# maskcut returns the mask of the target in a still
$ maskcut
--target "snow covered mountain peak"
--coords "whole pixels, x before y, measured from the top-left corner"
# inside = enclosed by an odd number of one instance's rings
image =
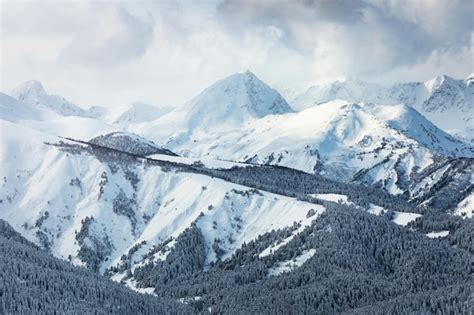
[[[245,84],[253,84],[254,82],[258,82],[262,83],[266,85],[266,84],[257,77],[254,73],[249,70],[244,71],[246,72],[241,72],[235,73],[223,79],[224,80],[231,79],[232,77],[232,80],[243,80]]]
[[[254,73],[249,70],[245,70],[247,71],[243,72],[243,75],[249,79],[258,79]],[[239,75],[241,73],[235,73],[237,74],[233,74],[235,75]]]
[[[241,73],[236,73],[214,83],[188,102],[149,124],[138,126],[131,131],[141,134],[146,134],[159,139],[167,139],[171,142],[181,142],[189,140],[198,134],[207,134],[214,132],[237,129],[251,121],[270,115],[278,115],[294,112],[282,96],[275,90],[259,79],[249,71]]]
[[[10,95],[18,100],[23,102],[29,105],[51,110],[63,116],[76,116],[89,117],[88,113],[83,109],[72,103],[71,103],[61,96],[55,95],[48,95],[41,82],[35,80],[31,80],[23,83],[9,93]]]
[[[12,93],[17,99],[22,101],[26,101],[33,98],[41,98],[47,96],[47,94],[41,82],[40,82],[36,80],[28,80],[30,81],[26,81],[13,90]]]
[[[324,121],[328,123],[323,129],[330,132],[325,136],[342,143],[345,142],[349,145],[355,145],[347,141],[362,141],[369,136],[373,138],[377,136],[387,139],[392,138],[394,142],[407,143],[414,141],[434,152],[451,156],[463,155],[472,157],[474,150],[471,146],[465,144],[439,129],[414,109],[404,104],[388,105],[380,105],[369,102],[362,102],[356,103],[340,101],[332,101],[300,112],[300,116],[324,117]]]
[[[432,93],[434,91],[450,85],[458,85],[458,82],[453,78],[449,76],[445,75],[441,75],[425,82],[424,84],[428,91]]]
[[[247,72],[234,74],[213,84],[182,107],[186,109],[188,117],[203,119],[205,123],[209,125],[232,121],[240,123],[251,118],[261,118],[268,115],[277,114],[282,114],[292,112],[290,107],[277,91],[271,88],[249,71],[245,71]]]
[[[325,103],[329,101],[338,99],[353,102],[369,101],[378,104],[388,104],[393,105],[402,103],[414,108],[436,125],[445,131],[465,139],[471,139],[474,113],[473,89],[474,75],[469,76],[463,80],[458,80],[446,75],[441,75],[425,82],[416,82],[398,83],[388,88],[371,83],[358,80],[335,81],[329,84],[314,86],[291,101],[292,107],[298,110]]]
[[[447,112],[458,111],[464,114],[466,120],[470,116],[465,114],[472,114],[473,109],[472,88],[467,80],[457,80],[445,75],[442,75],[424,83],[424,85],[430,95],[425,99],[421,105],[422,109],[427,112],[443,113]],[[417,106],[421,106],[420,105],[420,99]]]

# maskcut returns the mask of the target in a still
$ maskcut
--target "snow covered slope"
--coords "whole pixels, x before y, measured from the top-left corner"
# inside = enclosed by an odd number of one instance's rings
[[[474,214],[474,194],[470,194],[464,199],[460,202],[458,204],[456,208],[455,207],[455,212],[456,214],[462,216],[460,217],[472,218]]]
[[[39,81],[32,80],[23,83],[9,93],[15,99],[38,109],[46,109],[54,112],[62,116],[76,116],[95,119],[125,129],[131,124],[147,122],[155,120],[171,111],[172,107],[158,107],[138,102],[125,106],[112,107],[94,106],[86,110],[76,105],[71,103],[61,96],[47,94],[43,86]]]
[[[307,91],[293,99],[290,103],[295,109],[300,110],[333,100],[339,99],[354,102],[367,101],[379,104],[392,104],[403,103],[414,108],[436,125],[447,132],[467,139],[471,142],[474,132],[474,79],[473,74],[464,80],[456,80],[446,75],[442,75],[426,82],[413,82],[396,84],[389,88],[382,87],[376,84],[351,79],[343,81],[337,81],[324,85],[310,87]]]
[[[3,93],[0,93],[0,119],[7,120],[7,121],[16,122],[28,120],[38,120],[51,119],[58,118],[58,115],[50,111],[35,107],[30,106],[7,95]]]
[[[354,262],[366,262],[365,270],[374,270],[373,262],[388,261],[392,267],[394,259],[379,260],[373,253],[373,245],[392,253],[394,244],[412,244],[413,250],[402,255],[410,259],[429,259],[419,253],[431,253],[439,240],[432,240],[431,245],[415,242],[416,234],[389,223],[411,224],[428,216],[402,197],[396,197],[382,191],[337,182],[284,167],[246,165],[225,161],[212,162],[208,156],[201,163],[195,159],[153,153],[151,158],[142,157],[158,147],[151,142],[133,134],[117,132],[94,138],[93,144],[56,137],[50,128],[47,133],[40,130],[48,121],[9,121],[1,119],[0,149],[0,218],[7,221],[24,236],[45,248],[56,256],[100,272],[141,292],[160,295],[169,293],[185,302],[211,298],[201,287],[229,289],[242,281],[260,283],[266,279],[291,283],[291,276],[314,274],[315,267],[331,271],[333,266],[352,266]],[[388,126],[389,122],[404,112],[403,107],[393,107],[389,112],[372,104],[356,104],[337,102],[318,106],[327,109],[327,114],[302,113],[268,116],[248,122],[242,130],[246,136],[255,135],[254,145],[277,132],[280,137],[292,137],[290,142],[302,144],[304,139],[297,138],[311,130],[310,136],[331,134],[317,146],[334,153],[341,149],[341,160],[352,162],[353,155],[343,159],[346,150],[360,152],[366,147],[369,158],[377,158],[373,151],[385,157],[391,148],[396,151],[392,156],[402,156],[403,145],[408,145],[407,152],[414,158],[428,148],[414,141],[398,146],[396,140],[410,141],[403,132]],[[440,240],[463,244],[465,238],[456,236],[456,230]],[[466,267],[464,256],[446,255],[450,247],[440,249],[443,257],[455,257]],[[219,139],[224,146],[238,145],[246,140]],[[72,119],[71,124],[86,120],[80,117],[62,117]],[[288,146],[291,153],[302,155],[300,151]],[[219,278],[209,281],[204,278],[218,274]],[[382,173],[385,166],[390,172],[390,163],[377,169]],[[408,121],[400,126],[409,128],[412,121]],[[399,265],[412,266],[407,259]],[[371,139],[361,136],[371,131]],[[237,131],[230,131],[226,136],[232,137]],[[311,156],[319,156],[306,147]],[[373,276],[380,282],[379,271]],[[360,275],[361,270],[357,266],[355,274]],[[287,147],[288,142],[276,143]],[[376,270],[387,270],[383,265]]]
[[[82,140],[87,140],[93,137],[116,131],[117,128],[98,120],[90,118],[75,116],[63,116],[52,110],[28,104],[17,100],[5,94],[0,93],[0,120],[17,123],[22,126],[46,133],[54,136],[69,137]],[[1,130],[6,133],[9,130]]]
[[[271,88],[259,79],[252,72],[234,74],[213,84],[187,103],[179,107],[168,114],[151,123],[132,128],[132,130],[140,134],[154,134],[156,138],[172,138],[179,142],[188,141],[196,135],[201,135],[220,130],[227,130],[240,127],[250,121],[270,115],[277,115],[292,112],[290,107],[277,91]]]
[[[237,128],[225,130],[217,127],[205,133],[195,134],[190,139],[171,136],[167,139],[166,125],[161,126],[161,130],[154,131],[159,125],[160,119],[147,128],[136,130],[148,138],[153,139],[180,155],[197,157],[204,156],[222,159],[261,164],[277,164],[346,181],[356,180],[371,185],[376,184],[394,193],[402,193],[404,184],[416,170],[421,170],[428,166],[436,155],[461,155],[472,156],[474,153],[472,148],[437,128],[414,110],[402,105],[384,106],[367,103],[354,104],[342,101],[334,101],[307,109],[301,112],[281,115],[270,115],[260,119],[251,120]]]
[[[97,147],[83,148],[87,146],[52,136],[15,123],[0,121],[2,130],[10,131],[1,135],[0,148],[1,170],[0,217],[6,220],[29,239],[51,250],[55,256],[71,260],[74,264],[83,265],[102,271],[115,264],[135,246],[140,248],[140,253],[145,254],[169,238],[175,238],[194,223],[198,224],[206,239],[208,263],[217,259],[227,257],[243,244],[270,230],[291,226],[297,221],[305,227],[316,217],[306,217],[310,208],[318,214],[324,211],[323,207],[283,196],[256,190],[197,173],[176,172],[168,166],[170,162],[160,165],[151,164],[129,156]],[[62,146],[49,145],[44,143],[58,143],[62,141]],[[219,247],[213,246],[218,238]]]
[[[336,81],[326,84],[312,86],[303,93],[290,100],[291,106],[296,110],[300,111],[313,106],[335,100],[344,100],[352,102],[356,102],[369,101],[378,104],[393,103],[393,101],[388,95],[388,91],[383,87],[376,84],[354,79],[347,79],[340,81]]]
[[[215,83],[201,93],[189,102],[179,109],[179,111],[186,111],[190,125],[196,125],[200,124],[204,127],[210,127],[221,124],[237,122],[241,123],[251,118],[261,118],[268,115],[274,115],[287,113],[292,111],[289,106],[276,90],[272,89],[249,71],[242,73],[237,73]],[[198,122],[201,119],[205,120]]]
[[[432,209],[444,210],[450,209],[455,213],[459,215],[470,217],[474,211],[474,205],[472,201],[474,197],[474,158],[461,158],[439,159],[437,158],[431,165],[412,178],[410,182],[410,198],[415,202],[426,206]]]
[[[205,239],[205,265],[228,258],[245,244],[272,230],[284,230],[284,239],[288,242],[316,219],[326,209],[323,205],[297,199],[291,190],[283,195],[257,189],[253,186],[242,186],[236,182],[252,181],[253,167],[236,172],[236,163],[220,162],[207,168],[205,164],[174,156],[155,154],[152,159],[146,159],[118,151],[121,147],[109,139],[140,142],[142,138],[127,134],[113,134],[95,139],[93,145],[61,138],[17,123],[0,120],[1,128],[9,131],[1,134],[0,149],[1,170],[0,215],[26,237],[50,250],[54,255],[102,272],[107,271],[117,282],[126,275],[121,271],[124,265],[137,267],[165,259],[183,233],[196,226]],[[341,192],[355,200],[353,196],[369,196],[362,188],[339,186],[322,178],[312,176],[313,194],[321,189],[328,194]],[[257,177],[269,179],[268,183],[280,183],[272,189],[282,190],[282,180],[292,174],[292,169],[261,169],[268,174]],[[105,147],[112,143],[113,150]],[[271,178],[281,176],[281,181]],[[278,249],[272,246],[268,251]],[[298,176],[311,176],[303,173]]]
[[[9,93],[11,96],[32,106],[51,110],[63,116],[76,116],[89,117],[87,111],[71,103],[61,96],[47,94],[42,84],[38,81],[33,80],[31,81],[27,81],[22,84]]]
[[[94,106],[89,109],[90,116],[108,123],[119,126],[126,129],[128,125],[152,121],[161,117],[170,112],[174,108],[168,107],[159,107],[137,102],[130,105],[117,107],[110,107]]]
[[[394,293],[393,279],[401,279],[407,290],[420,279],[431,279],[436,285],[458,283],[463,290],[469,255],[462,252],[470,247],[474,161],[472,148],[434,126],[414,109],[403,105],[379,105],[367,102],[332,101],[294,113],[277,93],[249,72],[235,75],[216,83],[184,106],[151,122],[143,122],[140,115],[125,115],[124,126],[114,120],[107,123],[95,118],[63,115],[53,110],[0,95],[0,219],[4,219],[23,235],[59,257],[100,272],[141,292],[173,297],[202,310],[204,305],[219,313],[236,298],[248,300],[249,292],[265,292],[281,287],[269,300],[278,301],[281,294],[315,301],[313,293],[322,292],[321,301],[325,300],[328,285],[337,293],[345,290],[348,284],[365,283],[366,287],[356,289],[369,295],[358,297],[365,301],[384,291]],[[89,112],[103,118],[108,112],[97,107]],[[431,241],[426,235],[438,235],[442,231],[450,231],[444,237]],[[335,300],[350,301],[352,292],[347,295],[335,296]],[[186,157],[176,156],[157,144],[166,143],[166,147]],[[439,266],[449,266],[448,273],[439,275]],[[287,284],[298,284],[299,293],[290,288]],[[420,262],[428,267],[419,272]],[[119,129],[136,130],[140,135]],[[236,295],[234,289],[242,290],[243,294]],[[407,274],[419,277],[407,280]],[[313,302],[313,311],[321,302]],[[321,307],[321,313],[331,313]],[[143,114],[141,106],[136,114]]]
[[[402,84],[397,84],[390,89],[391,97],[412,106],[436,125],[444,130],[472,141],[474,138],[474,81],[473,74],[464,80],[456,80],[448,76],[443,75],[423,83],[419,82]]]
[[[320,105],[298,113],[293,113],[277,93],[255,77],[251,72],[231,76],[211,86],[190,102],[153,122],[129,125],[128,128],[182,156],[189,156],[195,159],[224,160],[260,164],[277,164],[319,174],[347,182],[354,181],[367,185],[381,187],[394,194],[406,193],[415,196],[413,178],[421,178],[417,174],[436,160],[443,160],[442,156],[472,156],[473,149],[438,129],[413,109],[402,105],[384,106],[367,103],[354,104],[349,102],[338,101]],[[22,123],[26,126],[53,135],[85,140],[102,135],[93,141],[129,152],[125,147],[139,145],[151,148],[149,141],[128,133],[117,133],[117,128],[96,119],[70,116],[53,116],[46,119],[29,120]],[[40,109],[22,104],[12,106],[24,109],[19,112],[28,113],[28,108]],[[169,153],[154,150],[141,152],[152,154]],[[221,106],[211,106],[220,100]]]

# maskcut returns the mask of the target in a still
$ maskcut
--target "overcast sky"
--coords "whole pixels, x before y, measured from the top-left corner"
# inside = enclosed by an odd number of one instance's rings
[[[359,1],[315,0],[301,0],[271,1],[264,0],[182,1],[96,1],[92,2],[50,1],[0,1],[1,79],[0,90],[6,92],[26,80],[35,79],[41,81],[48,92],[62,95],[81,106],[99,105],[112,106],[138,101],[156,105],[174,106],[185,102],[211,83],[230,74],[249,69],[266,82],[278,88],[304,89],[313,84],[350,76],[386,84],[396,81],[425,80],[443,73],[462,79],[473,72],[474,35],[473,26],[474,6],[472,0],[400,0],[363,0]]]

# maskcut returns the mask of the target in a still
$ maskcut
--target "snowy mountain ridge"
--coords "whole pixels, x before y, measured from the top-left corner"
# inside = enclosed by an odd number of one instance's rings
[[[369,185],[377,185],[393,193],[403,193],[410,189],[405,183],[439,157],[473,157],[473,148],[437,128],[412,108],[401,105],[380,105],[362,102],[356,103],[337,101],[319,105],[295,114],[280,95],[261,81],[249,71],[232,75],[212,85],[186,104],[150,122],[135,120],[130,125],[105,124],[96,119],[66,117],[53,120],[27,122],[28,126],[50,134],[84,140],[99,136],[119,134],[118,129],[127,129],[143,137],[137,143],[145,143],[149,139],[180,155],[197,158],[201,157],[258,164],[269,164],[282,165],[347,181],[356,181]],[[429,84],[432,90],[450,80],[445,78]],[[143,117],[146,106],[138,105],[133,107]],[[96,107],[92,111],[105,117],[103,108]],[[351,90],[332,84],[347,95]],[[351,86],[363,87],[364,82],[354,81]]]
[[[51,119],[59,117],[57,114],[49,110],[45,110],[41,108],[29,106],[23,102],[16,99],[4,93],[0,93],[0,119],[15,122],[23,121],[28,120],[39,120],[49,118]]]
[[[471,146],[460,141],[439,129],[410,107],[399,105],[386,106],[369,103],[353,103],[342,101],[332,101],[300,112],[280,115],[272,115],[249,121],[238,128],[223,129],[218,125],[204,133],[195,133],[190,136],[171,130],[159,119],[151,124],[141,125],[131,128],[134,132],[154,141],[183,156],[203,157],[261,164],[281,165],[350,182],[356,174],[358,179],[370,185],[377,183],[389,191],[395,193],[401,193],[406,190],[401,183],[410,179],[416,169],[423,170],[438,156],[474,156],[474,150]]]
[[[309,107],[335,100],[342,100],[354,102],[358,102],[369,101],[378,104],[383,104],[387,103],[387,93],[383,87],[373,83],[366,82],[356,79],[349,78],[341,81],[336,81],[323,85],[318,85],[312,86],[302,93],[291,100],[291,106],[297,110],[300,111]]]
[[[188,116],[201,115],[201,118],[211,115],[218,119],[229,119],[223,115],[230,116],[230,119],[238,119],[237,114],[239,114],[245,118],[261,118],[270,115],[275,115],[287,113],[292,111],[290,107],[277,91],[271,88],[249,71],[242,73],[237,73],[218,81],[207,88],[189,102],[183,105],[180,110],[189,110]]]
[[[197,220],[206,237],[209,249],[208,263],[216,259],[216,253],[212,246],[215,239],[221,239],[219,247],[230,255],[243,243],[255,239],[258,235],[275,228],[290,226],[296,221],[308,225],[311,219],[305,217],[310,209],[317,209],[318,213],[324,211],[323,207],[286,197],[259,191],[200,174],[177,172],[168,170],[175,162],[154,165],[105,149],[90,147],[97,156],[80,153],[88,146],[60,139],[3,121],[2,127],[16,132],[2,138],[2,160],[7,168],[2,168],[2,190],[0,208],[1,218],[5,219],[29,239],[51,250],[54,255],[66,259],[71,256],[74,263],[102,271],[120,261],[120,257],[136,244],[148,242],[140,251],[144,253],[170,237],[176,237]],[[34,161],[18,154],[25,149],[36,154]],[[83,244],[78,235],[79,231],[85,231],[88,240]],[[88,256],[87,251],[94,251],[94,261]],[[60,143],[64,145],[52,146],[44,143]],[[187,165],[183,159],[178,165]]]
[[[271,115],[278,115],[292,112],[291,108],[278,92],[259,80],[250,70],[243,73],[237,73],[216,82],[188,102],[177,108],[168,114],[149,124],[143,124],[143,128],[150,130],[154,129],[160,133],[163,128],[165,133],[172,129],[176,134],[181,133],[180,137],[188,137],[195,133],[206,133],[213,130],[237,128],[249,121]]]
[[[446,75],[442,75],[425,82],[412,82],[395,84],[388,88],[375,84],[352,79],[337,81],[324,85],[310,87],[307,91],[295,98],[290,103],[294,108],[300,110],[332,100],[339,99],[354,102],[367,101],[379,104],[394,104],[403,103],[414,108],[443,130],[468,139],[472,138],[474,122],[474,95],[473,74],[462,80],[456,80]]]
[[[137,123],[150,122],[166,114],[173,109],[170,107],[159,107],[139,102],[135,102],[129,105],[108,107],[98,106],[93,106],[86,110],[68,101],[62,96],[48,94],[44,88],[41,82],[35,80],[31,80],[23,83],[8,93],[10,96],[35,108],[50,110],[61,116],[75,116],[96,119],[108,124],[114,125],[126,129],[128,125]]]
[[[87,111],[74,104],[70,103],[64,98],[60,96],[47,94],[43,86],[39,81],[33,80],[25,82],[10,92],[13,97],[32,106],[51,110],[63,116],[77,116],[88,117]]]

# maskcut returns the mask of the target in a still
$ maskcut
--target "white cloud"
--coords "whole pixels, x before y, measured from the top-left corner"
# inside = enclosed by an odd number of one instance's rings
[[[138,58],[144,54],[152,39],[152,26],[145,23],[132,15],[123,8],[101,4],[92,6],[90,10],[92,11],[81,30],[72,34],[68,44],[61,52],[59,56],[59,62],[76,63],[87,66],[95,66],[99,68],[113,66]]]
[[[111,105],[127,103],[138,100],[154,104],[178,105],[190,98],[214,81],[237,71],[251,69],[265,81],[291,87],[305,86],[318,81],[344,76],[354,76],[372,80],[388,82],[396,80],[426,79],[444,72],[460,77],[472,72],[472,4],[467,1],[406,0],[394,1],[370,0],[362,1],[330,1],[242,0],[214,2],[164,1],[98,2],[50,2],[2,3],[1,36],[1,90],[5,91],[28,79],[38,79],[51,91],[66,96],[76,103],[85,105],[100,104]]]
[[[372,77],[380,76],[398,67],[412,66],[424,61],[435,52],[461,53],[466,47],[470,49],[470,31],[472,27],[474,11],[473,5],[467,1],[369,1],[331,1],[327,0],[311,1],[261,1],[251,0],[237,1],[227,0],[220,4],[217,11],[219,19],[226,28],[241,34],[261,25],[270,25],[281,28],[284,32],[283,43],[306,56],[314,68],[313,77],[321,77],[347,75],[353,76]]]

